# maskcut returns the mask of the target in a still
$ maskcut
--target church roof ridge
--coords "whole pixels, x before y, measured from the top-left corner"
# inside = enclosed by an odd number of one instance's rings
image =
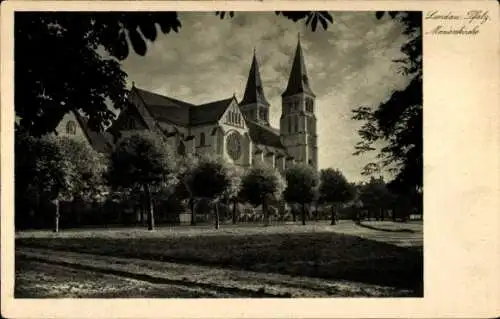
[[[220,99],[209,102],[203,103],[204,104],[192,105],[196,108],[197,107],[204,107],[212,104],[221,103],[227,101],[233,100],[233,96],[232,96],[229,98]]]
[[[134,86],[132,89],[134,89],[138,91],[141,95],[141,96],[145,94],[150,96],[147,97],[150,97],[169,100],[169,102],[177,104],[180,106],[186,106],[190,107],[191,106],[195,106],[195,104],[185,101],[181,100],[162,94],[157,93]],[[157,106],[161,106],[161,104],[156,104]],[[170,103],[168,106],[172,106]]]

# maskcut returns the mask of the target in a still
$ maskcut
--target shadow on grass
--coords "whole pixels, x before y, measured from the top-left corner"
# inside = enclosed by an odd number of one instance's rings
[[[40,247],[58,250],[89,253],[110,256],[222,267],[263,272],[353,281],[414,290],[416,296],[423,296],[423,252],[421,248],[405,248],[353,236],[329,232],[311,233],[267,234],[232,236],[187,236],[156,238],[135,237],[131,238],[16,238],[16,247]]]
[[[22,257],[16,261],[31,261],[53,265],[63,266],[75,269],[90,271],[103,274],[112,275],[143,281],[155,284],[170,284],[179,285],[187,287],[206,288],[222,293],[234,293],[241,297],[263,298],[267,297],[278,298],[289,298],[290,294],[282,294],[284,295],[267,293],[263,288],[257,291],[232,287],[226,287],[205,283],[197,283],[186,280],[177,280],[162,278],[145,274],[139,274],[109,268],[105,269],[97,267],[60,261],[47,261],[47,260],[34,257]]]
[[[394,229],[384,228],[366,224],[362,222],[355,225],[362,227],[374,230],[387,232],[406,233],[415,233],[415,231],[411,229],[406,228],[398,229]]]

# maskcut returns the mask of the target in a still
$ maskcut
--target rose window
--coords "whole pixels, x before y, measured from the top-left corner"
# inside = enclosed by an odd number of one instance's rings
[[[228,155],[234,160],[238,160],[241,156],[241,141],[240,136],[237,132],[232,132],[227,138],[226,144]]]

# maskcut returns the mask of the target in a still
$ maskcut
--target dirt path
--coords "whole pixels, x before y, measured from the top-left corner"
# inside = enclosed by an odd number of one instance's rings
[[[133,279],[127,277],[104,274],[99,272],[77,269],[70,266],[62,266],[49,263],[35,261],[22,258],[16,260],[17,266],[15,292],[15,298],[232,298],[245,297],[239,294],[218,291],[212,289],[197,287],[187,287],[182,285],[166,284],[155,284],[145,281]]]
[[[191,265],[136,259],[114,257],[22,247],[16,250],[16,292],[27,295],[40,291],[38,297],[48,296],[57,297],[108,297],[175,297],[179,298],[202,297],[263,297],[267,298],[288,297],[336,297],[371,296],[375,297],[390,296],[409,296],[413,292],[387,287],[343,281],[332,281],[316,278],[292,276],[195,265]],[[95,281],[88,281],[89,277]]]

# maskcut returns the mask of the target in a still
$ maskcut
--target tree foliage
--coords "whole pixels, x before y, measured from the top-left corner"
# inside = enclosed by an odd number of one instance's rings
[[[245,201],[255,206],[261,205],[267,200],[276,200],[280,198],[284,189],[284,182],[281,176],[275,169],[263,165],[259,165],[249,169],[242,178],[240,191],[238,196]]]
[[[352,199],[355,191],[352,186],[347,180],[341,171],[330,168],[320,171],[319,197],[322,202],[331,203],[344,203]]]
[[[105,182],[103,176],[107,167],[106,158],[101,154],[96,151],[86,142],[64,137],[58,137],[56,141],[60,148],[69,168],[69,187],[66,193],[69,199],[75,199],[92,200],[98,198],[105,190],[104,186]]]
[[[157,188],[171,184],[173,180],[174,162],[173,153],[162,137],[148,131],[138,132],[122,138],[110,156],[108,172],[108,180],[112,186],[126,188],[148,184]]]
[[[218,201],[225,197],[227,198],[236,196],[239,186],[240,180],[238,172],[232,164],[228,163],[221,158],[212,156],[204,156],[190,169],[186,171],[186,185],[192,197],[208,199],[214,205],[215,211],[215,228],[219,229],[219,212]]]
[[[65,158],[63,150],[53,137],[36,138],[23,133],[16,135],[15,144],[15,189],[16,203],[23,204],[35,200],[34,206],[43,200],[53,200],[61,196],[68,195],[68,189],[71,187],[70,182],[71,168],[67,159]]]
[[[378,214],[382,211],[390,207],[393,198],[387,187],[385,181],[381,178],[376,178],[372,177],[368,183],[361,185],[360,189],[359,198],[362,204],[362,207],[370,212],[373,212]]]
[[[233,179],[232,170],[230,164],[226,162],[222,159],[217,157],[202,157],[197,165],[196,165],[189,171],[188,182],[189,187],[194,197],[205,198],[216,200],[221,198],[222,196],[231,191],[232,188],[237,186],[238,181]]]
[[[174,172],[175,164],[172,152],[162,137],[150,132],[146,131],[144,132],[139,132],[123,138],[110,156],[107,178],[111,186],[120,189],[136,190],[143,189],[144,199],[148,217],[148,229],[154,230],[154,219],[152,198],[154,194],[173,187],[176,183]]]
[[[316,170],[311,166],[303,164],[297,164],[286,170],[285,175],[287,186],[284,192],[284,200],[291,203],[297,203],[302,205],[302,223],[305,224],[305,218],[306,214],[305,209],[305,205],[310,203],[317,199],[319,180]]]
[[[292,202],[301,204],[310,203],[317,199],[319,180],[318,175],[314,168],[308,165],[302,164],[297,164],[286,170],[285,175],[287,186],[284,192],[284,197],[287,202]]]
[[[394,60],[401,65],[401,72],[411,78],[407,87],[402,90],[396,91],[386,100],[375,108],[364,106],[353,110],[353,119],[365,122],[358,132],[361,140],[355,147],[357,155],[370,151],[376,150],[375,144],[381,141],[385,144],[378,153],[379,162],[366,165],[362,174],[369,175],[380,172],[385,167],[396,175],[390,186],[403,192],[422,188],[423,178],[423,165],[422,88],[422,36],[421,32],[422,18],[421,12],[388,12],[389,18],[398,20],[403,26],[405,34],[410,38],[401,49],[406,58]],[[376,17],[381,19],[385,16],[385,12],[377,12]]]
[[[147,44],[156,40],[159,33],[166,34],[179,31],[182,25],[178,12],[81,12],[77,13],[57,12],[16,12],[15,17],[15,60],[20,62],[15,64],[15,107],[16,115],[21,118],[21,126],[33,135],[40,136],[49,132],[53,132],[63,116],[71,110],[80,111],[89,118],[89,126],[96,131],[108,126],[115,116],[107,104],[113,104],[117,109],[125,105],[127,93],[125,85],[126,74],[120,69],[120,62],[128,57],[131,51],[143,57],[147,52]],[[328,12],[283,12],[277,13],[295,21],[304,20],[314,31],[318,22],[325,28],[332,19]],[[223,18],[225,13],[217,13]]]
[[[24,132],[17,131],[15,142],[15,193],[16,227],[33,226],[32,222],[39,220],[43,216],[47,217],[46,210],[48,202],[53,202],[56,204],[54,231],[59,231],[59,209],[58,200],[72,195],[72,184],[75,180],[74,168],[64,155],[64,152],[61,146],[52,136],[48,136],[41,138],[37,138],[30,136]]]
[[[313,33],[317,28],[319,22],[325,31],[328,29],[329,24],[333,23],[333,19],[331,15],[328,11],[275,11],[276,16],[282,16],[291,20],[295,22],[304,20],[306,26],[310,26]],[[227,13],[230,18],[233,18],[235,14],[234,11],[225,12],[223,11],[217,11],[216,14],[221,19],[225,18]]]
[[[123,12],[107,12],[77,13],[69,14],[65,12],[24,12],[15,14],[15,60],[23,62],[15,64],[15,84],[16,88],[15,101],[16,115],[21,118],[21,125],[33,135],[40,135],[54,131],[61,118],[71,110],[81,111],[89,117],[89,126],[96,131],[109,124],[115,114],[108,108],[107,101],[118,107],[122,107],[126,102],[125,73],[121,70],[119,60],[125,59],[130,51],[127,39],[135,52],[140,55],[146,55],[146,40],[154,41],[157,36],[157,23],[162,32],[178,31],[181,25],[176,13],[168,12],[143,13]],[[101,55],[98,50],[106,52]],[[104,59],[104,55],[111,56]]]

